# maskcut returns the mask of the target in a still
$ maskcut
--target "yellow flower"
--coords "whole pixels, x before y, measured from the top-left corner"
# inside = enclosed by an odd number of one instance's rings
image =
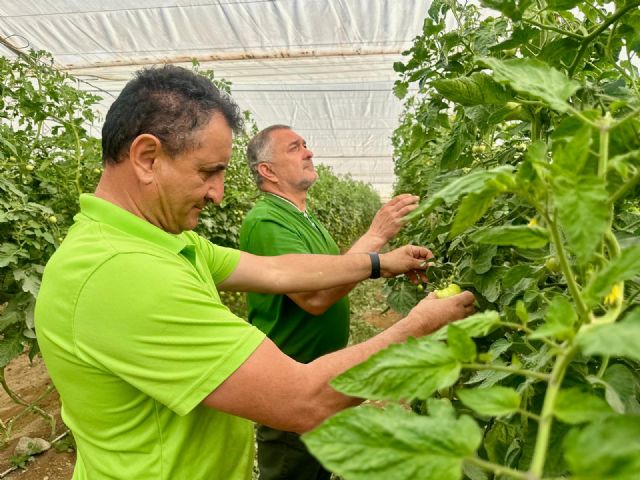
[[[605,305],[612,305],[618,302],[622,297],[623,291],[620,283],[614,285],[609,293],[604,300]]]
[[[535,217],[531,218],[528,224],[529,227],[533,227],[538,225],[538,223]]]

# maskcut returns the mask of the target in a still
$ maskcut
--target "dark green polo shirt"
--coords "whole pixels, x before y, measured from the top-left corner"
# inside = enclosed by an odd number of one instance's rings
[[[349,330],[349,302],[346,296],[333,305],[322,315],[314,316],[301,309],[288,296],[248,293],[247,298],[249,321],[265,333],[288,355],[301,362],[307,363],[322,355],[341,349],[347,345]],[[291,253],[340,254],[339,248],[326,230],[312,214],[301,212],[290,202],[272,194],[264,194],[245,218],[240,233],[240,249],[254,254],[269,256]]]

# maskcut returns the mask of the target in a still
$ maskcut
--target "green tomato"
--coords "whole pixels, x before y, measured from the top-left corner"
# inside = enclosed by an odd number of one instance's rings
[[[450,297],[461,293],[461,288],[457,284],[451,283],[446,288],[438,290],[434,292],[437,298],[441,299]]]
[[[559,260],[555,257],[549,257],[545,262],[544,266],[549,272],[556,273],[560,271],[560,265]]]
[[[27,171],[33,171],[35,167],[33,165],[29,164],[27,164],[25,168],[26,168]]]
[[[486,150],[486,146],[483,144],[477,144],[472,147],[472,152],[475,154],[480,154],[485,152]]]
[[[422,292],[424,291],[424,287],[421,283],[417,285],[417,288],[416,286],[418,292]]]
[[[58,221],[57,217],[52,215],[53,216],[48,217],[48,221],[53,224],[56,224]]]

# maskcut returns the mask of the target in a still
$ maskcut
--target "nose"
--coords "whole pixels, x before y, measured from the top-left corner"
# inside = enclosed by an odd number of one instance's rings
[[[217,179],[210,184],[206,195],[206,199],[217,205],[221,203],[224,195],[224,177]]]
[[[305,158],[313,158],[314,155],[312,151],[307,147],[305,147],[305,149],[306,153]]]

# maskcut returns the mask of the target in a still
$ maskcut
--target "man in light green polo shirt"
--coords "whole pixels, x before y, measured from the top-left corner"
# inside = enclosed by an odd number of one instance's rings
[[[258,187],[264,193],[245,218],[240,231],[240,249],[258,255],[279,255],[293,253],[306,253],[339,255],[340,250],[327,230],[307,208],[307,192],[317,178],[313,162],[313,154],[302,137],[286,125],[273,125],[264,129],[254,136],[247,146],[247,161]],[[348,344],[349,328],[349,305],[348,294],[356,284],[349,284],[326,290],[282,295],[251,293],[247,295],[248,317],[250,322],[261,330],[285,353],[300,362],[308,363],[324,355],[344,348]],[[331,476],[308,451],[297,434],[260,425],[257,430],[258,462],[261,480],[328,480]],[[417,207],[418,196],[405,194],[393,198],[378,211],[368,231],[354,243],[347,253],[377,252],[401,230],[403,217]]]
[[[253,453],[252,421],[298,432],[309,430],[330,415],[359,401],[334,392],[327,381],[389,344],[425,334],[473,311],[473,296],[468,293],[445,300],[429,300],[420,304],[398,326],[359,346],[326,356],[309,365],[294,362],[254,327],[237,318],[219,301],[218,290],[280,293],[328,288],[367,278],[379,259],[381,275],[418,274],[431,253],[425,248],[407,246],[373,258],[360,254],[337,256],[291,255],[276,257],[260,257],[214,245],[191,232],[204,206],[222,201],[225,169],[231,156],[232,130],[240,127],[238,107],[205,78],[181,68],[168,66],[140,71],[111,106],[105,120],[102,139],[104,171],[94,195],[81,196],[81,210],[62,245],[47,264],[36,306],[35,319],[41,353],[61,398],[63,420],[72,429],[78,446],[74,480],[147,480],[250,479]]]

